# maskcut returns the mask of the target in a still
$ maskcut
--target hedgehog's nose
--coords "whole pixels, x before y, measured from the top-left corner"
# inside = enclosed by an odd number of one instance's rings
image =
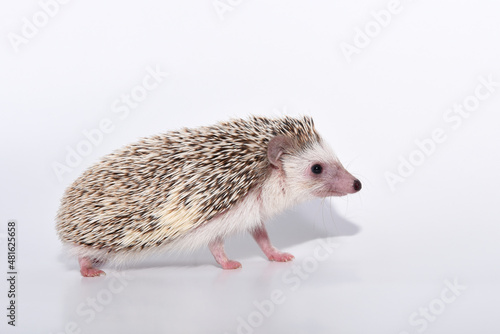
[[[362,186],[361,182],[357,179],[355,181],[354,179],[353,187],[356,192],[360,190],[361,190]]]

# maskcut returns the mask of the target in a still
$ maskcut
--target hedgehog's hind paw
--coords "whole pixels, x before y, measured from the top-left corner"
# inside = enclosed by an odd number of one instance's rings
[[[94,265],[97,261],[95,259],[91,259],[87,257],[80,257],[79,260],[80,267],[80,271],[83,277],[95,277],[97,276],[106,275],[105,272],[99,269],[95,268],[93,268],[93,263]]]
[[[223,269],[228,270],[234,269],[238,269],[242,267],[241,263],[237,261],[232,260],[228,260],[225,262],[221,262],[220,265],[221,265]]]
[[[105,272],[99,269],[95,268],[81,268],[80,271],[83,277],[91,277],[102,276],[106,275]]]
[[[242,267],[241,263],[237,262],[238,261],[230,260],[228,259],[224,249],[223,241],[221,239],[217,239],[209,244],[209,248],[213,255],[216,261],[221,265],[223,269],[237,269]]]

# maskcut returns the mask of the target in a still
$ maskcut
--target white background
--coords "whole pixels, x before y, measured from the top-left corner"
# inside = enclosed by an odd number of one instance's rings
[[[1,333],[269,333],[499,333],[500,226],[498,217],[500,94],[500,5],[493,1],[402,1],[381,28],[372,15],[391,6],[389,1],[220,1],[232,9],[218,13],[212,1],[74,1],[51,8],[52,18],[42,13],[38,1],[3,1],[0,7],[0,107],[1,111],[0,222],[0,264],[6,274],[6,224],[10,218],[18,221],[18,271],[17,327],[6,325],[7,281],[0,284]],[[228,255],[244,264],[241,270],[221,271],[206,248],[184,257],[162,256],[118,271],[108,268],[106,278],[81,278],[75,259],[66,260],[55,233],[54,218],[64,189],[83,171],[102,156],[141,137],[187,126],[197,126],[251,113],[271,116],[309,114],[348,170],[363,181],[363,191],[350,197],[307,203],[276,218],[268,227],[275,245],[296,255],[295,262],[269,263],[249,236],[237,236],[227,241]],[[104,118],[114,125],[77,165],[58,179],[53,165],[64,164],[69,152],[87,139],[83,133],[97,128]],[[138,92],[149,67],[170,74],[124,117],[124,111],[115,113],[122,95]],[[484,86],[478,92],[488,94],[460,124],[443,119],[455,104],[472,103],[481,77],[497,82],[490,93]],[[419,162],[392,190],[386,179],[387,173],[397,173],[402,158]],[[441,129],[446,139],[423,157],[415,141],[427,140],[436,129]],[[24,18],[41,26],[16,47],[11,41],[30,31]],[[333,254],[317,251],[323,241],[337,244]],[[349,43],[358,50],[348,58],[341,49]],[[280,293],[279,303],[263,302]],[[360,37],[360,30],[370,29],[371,37]],[[448,284],[459,284],[458,291],[449,290]],[[262,312],[255,303],[268,306]]]

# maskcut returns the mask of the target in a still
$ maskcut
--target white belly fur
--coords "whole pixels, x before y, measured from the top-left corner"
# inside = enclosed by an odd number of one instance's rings
[[[278,171],[273,171],[265,184],[260,188],[252,190],[243,201],[230,210],[219,217],[215,218],[208,222],[203,226],[191,232],[183,238],[172,244],[173,249],[182,251],[187,250],[193,250],[205,245],[218,238],[223,239],[234,234],[251,231],[275,215],[300,202],[309,199],[302,194],[293,196],[284,182]]]

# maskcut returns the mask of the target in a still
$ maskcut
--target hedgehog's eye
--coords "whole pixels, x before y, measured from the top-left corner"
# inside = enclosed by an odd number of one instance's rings
[[[322,170],[322,166],[320,164],[316,164],[311,167],[311,171],[315,174],[321,174]]]

